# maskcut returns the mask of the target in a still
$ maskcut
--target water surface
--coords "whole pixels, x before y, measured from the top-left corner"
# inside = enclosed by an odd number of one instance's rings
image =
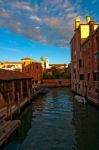
[[[72,94],[70,89],[68,88],[51,88],[53,89],[49,89],[49,93],[45,95],[41,96],[40,96],[33,101],[32,104],[27,107],[23,112],[20,117],[22,124],[21,128],[19,130],[10,141],[8,145],[3,149],[6,150],[99,150],[99,110],[98,110],[94,107],[88,104],[87,105],[83,105],[75,101]]]

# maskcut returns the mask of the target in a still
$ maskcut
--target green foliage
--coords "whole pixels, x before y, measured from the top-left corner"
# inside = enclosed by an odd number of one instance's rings
[[[43,75],[43,79],[70,79],[71,78],[71,74],[69,69],[68,69],[61,71],[57,69],[54,67],[53,67],[51,71],[52,72],[44,73]]]
[[[44,73],[43,75],[43,79],[52,79],[52,75],[48,74],[49,73]]]

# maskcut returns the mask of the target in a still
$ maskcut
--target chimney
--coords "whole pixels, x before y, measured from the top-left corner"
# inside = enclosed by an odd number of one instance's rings
[[[80,18],[76,18],[75,21],[75,29],[77,29],[79,27],[80,23]]]
[[[88,25],[91,19],[91,17],[90,16],[86,16],[86,22]]]
[[[89,27],[90,33],[94,31],[94,21],[91,20],[89,23]]]

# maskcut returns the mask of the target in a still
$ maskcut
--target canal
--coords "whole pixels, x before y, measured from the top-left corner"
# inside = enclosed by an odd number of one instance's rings
[[[74,100],[73,95],[70,89],[68,88],[51,88],[47,94],[38,97],[24,110],[19,118],[21,119],[22,123],[21,127],[11,138],[9,142],[4,149],[5,150],[99,150],[99,110],[89,104],[83,105]]]

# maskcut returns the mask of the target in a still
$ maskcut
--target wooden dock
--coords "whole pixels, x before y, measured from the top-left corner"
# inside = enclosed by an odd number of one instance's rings
[[[0,147],[5,144],[7,144],[5,143],[9,140],[8,139],[13,133],[16,129],[20,127],[21,123],[20,120],[16,120],[10,121],[12,120],[7,121],[3,120],[1,121],[0,122]]]
[[[28,97],[22,102],[20,104],[20,108],[18,108],[18,107],[14,105],[15,106],[12,106],[11,110],[12,111],[7,114],[6,109],[7,108],[0,109],[0,150],[1,150],[1,147],[6,144],[10,136],[15,132],[18,127],[20,127],[21,123],[21,121],[19,120],[12,120],[14,117],[13,118],[14,114],[20,113],[18,114],[20,114],[22,108],[35,98],[37,97],[35,96],[38,96],[42,89],[41,87],[40,89],[31,95],[32,96],[28,98]]]

